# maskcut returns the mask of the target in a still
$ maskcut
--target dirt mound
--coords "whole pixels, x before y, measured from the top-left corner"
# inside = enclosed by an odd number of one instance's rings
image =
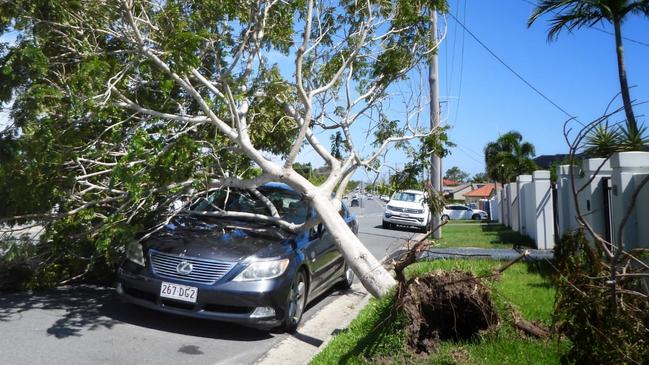
[[[423,277],[416,278],[408,281],[400,303],[409,319],[409,324],[405,329],[409,346],[417,353],[434,351],[441,340],[454,340],[471,338],[481,330],[485,330],[498,323],[498,317],[490,296],[490,290],[470,273],[461,271],[438,271]]]

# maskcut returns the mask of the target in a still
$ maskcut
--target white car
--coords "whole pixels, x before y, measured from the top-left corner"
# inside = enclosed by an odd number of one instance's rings
[[[430,218],[429,206],[426,204],[424,192],[415,190],[396,191],[386,205],[382,223],[382,227],[387,229],[392,228],[396,225],[410,226],[426,230],[429,224]]]
[[[441,217],[441,221],[454,220],[467,219],[479,220],[488,219],[488,215],[485,211],[478,209],[473,209],[464,205],[454,204],[456,205],[448,205],[443,209]]]

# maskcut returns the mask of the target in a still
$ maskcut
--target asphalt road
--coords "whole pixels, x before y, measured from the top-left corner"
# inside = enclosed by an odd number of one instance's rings
[[[229,324],[181,317],[147,310],[120,302],[111,288],[84,287],[77,286],[45,292],[10,294],[0,292],[0,364],[157,364],[252,364],[287,334],[264,332]],[[359,222],[359,237],[378,259],[402,246],[405,241],[417,233],[408,229],[396,230],[385,230],[381,228],[382,204],[376,200],[364,200],[362,208],[355,207],[350,210],[357,215]],[[308,321],[318,310],[332,301],[339,292],[333,291],[306,309],[303,321]],[[319,340],[301,335],[298,331],[294,336],[300,340],[318,345]]]

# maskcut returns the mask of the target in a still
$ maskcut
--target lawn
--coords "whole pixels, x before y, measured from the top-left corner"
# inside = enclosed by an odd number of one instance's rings
[[[442,239],[437,243],[436,247],[465,247],[488,248],[511,248],[515,246],[535,247],[533,241],[517,232],[513,231],[501,224],[493,223],[479,223],[475,221],[451,221],[442,228]]]
[[[515,310],[528,320],[535,321],[548,325],[551,321],[554,297],[554,290],[547,276],[548,269],[544,264],[536,262],[532,263],[523,262],[514,265],[504,272],[498,281],[486,281],[490,288],[500,316],[500,323],[496,328],[483,333],[477,338],[461,342],[443,342],[438,352],[429,356],[413,355],[405,350],[403,333],[404,319],[399,317],[394,320],[386,320],[390,313],[390,297],[379,300],[371,300],[350,325],[349,329],[337,335],[322,352],[312,360],[312,364],[365,364],[386,363],[431,364],[554,364],[559,362],[559,347],[566,344],[558,344],[556,340],[541,340],[529,338],[512,326],[511,309]],[[429,271],[458,269],[470,271],[477,275],[487,274],[494,268],[500,266],[503,262],[483,259],[473,260],[452,259],[429,261],[416,264],[411,267],[408,275],[421,275]]]

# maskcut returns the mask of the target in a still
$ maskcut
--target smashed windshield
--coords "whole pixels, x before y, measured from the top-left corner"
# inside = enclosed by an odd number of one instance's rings
[[[251,192],[235,189],[225,188],[212,194],[206,198],[202,198],[194,204],[192,210],[212,212],[210,211],[221,211],[240,212],[266,215],[270,215],[270,211],[265,203],[254,196]],[[308,206],[301,196],[294,192],[284,189],[261,187],[257,189],[274,204],[280,217],[285,220],[292,223],[299,224],[306,222],[308,210]]]
[[[419,202],[423,201],[423,194],[414,193],[410,192],[397,192],[393,195],[392,199],[394,200],[408,202]]]

